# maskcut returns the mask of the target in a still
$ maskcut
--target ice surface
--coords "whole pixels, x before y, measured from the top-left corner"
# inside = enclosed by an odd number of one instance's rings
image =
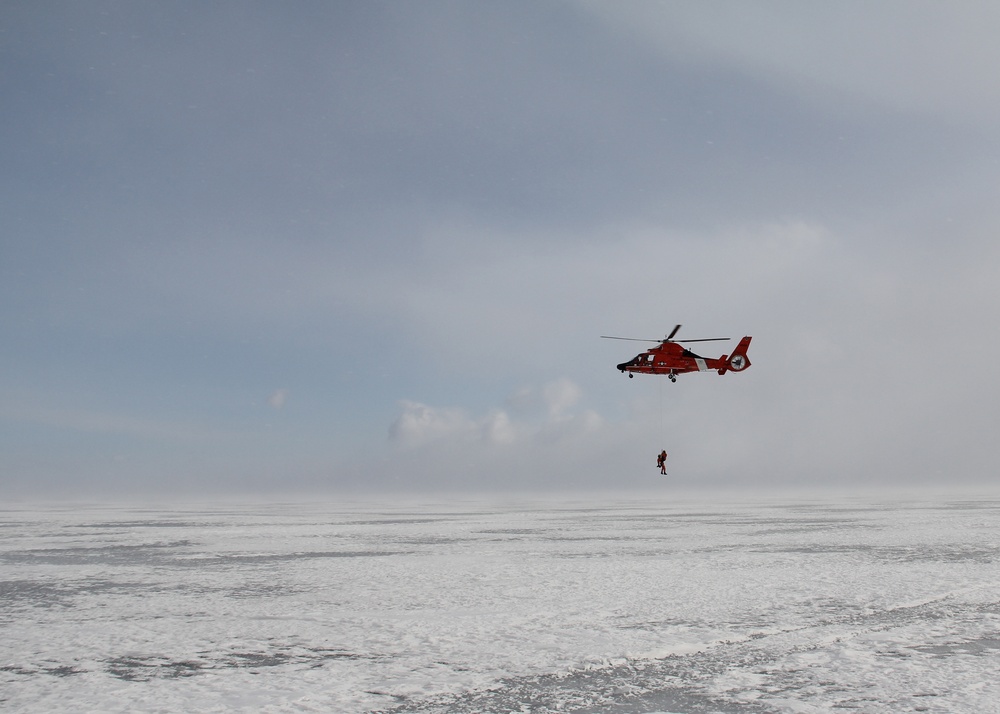
[[[0,510],[0,708],[6,711],[209,712],[679,712],[1000,712],[1000,497],[770,499],[753,501],[673,500],[661,495],[649,498],[462,500],[418,503],[283,503],[223,506],[11,508]]]

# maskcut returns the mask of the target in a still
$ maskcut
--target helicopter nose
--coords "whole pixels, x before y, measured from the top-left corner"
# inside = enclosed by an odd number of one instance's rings
[[[629,363],[625,362],[627,363],[621,363],[617,365],[617,369],[619,369],[619,371],[624,372]]]

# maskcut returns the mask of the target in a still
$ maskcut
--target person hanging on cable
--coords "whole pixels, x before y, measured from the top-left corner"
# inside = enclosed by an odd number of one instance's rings
[[[666,474],[665,464],[667,457],[667,452],[663,449],[657,457],[657,465],[660,469],[661,474]]]

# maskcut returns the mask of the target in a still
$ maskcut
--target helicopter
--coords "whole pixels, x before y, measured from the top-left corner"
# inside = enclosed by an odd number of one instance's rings
[[[752,338],[744,335],[731,355],[724,355],[718,358],[704,358],[681,346],[681,343],[724,341],[731,338],[710,338],[679,340],[673,339],[682,326],[678,324],[663,340],[602,336],[602,338],[650,342],[659,342],[658,346],[640,354],[631,360],[617,365],[617,369],[633,378],[635,373],[660,375],[665,374],[672,382],[676,382],[676,376],[683,373],[716,370],[720,376],[728,371],[739,372],[743,371],[751,365],[746,353]]]

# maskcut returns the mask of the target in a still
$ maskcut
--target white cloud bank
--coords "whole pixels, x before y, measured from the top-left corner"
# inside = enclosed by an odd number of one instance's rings
[[[389,429],[389,438],[395,449],[395,458],[405,463],[412,487],[465,488],[471,484],[488,489],[491,483],[505,489],[567,482],[575,471],[583,479],[593,478],[594,472],[585,468],[594,455],[605,448],[615,427],[604,420],[595,410],[581,406],[583,391],[577,384],[564,377],[539,386],[518,389],[505,403],[505,408],[494,408],[478,415],[460,407],[434,406],[406,400],[400,402],[400,413]]]
[[[407,400],[400,401],[401,413],[391,426],[389,432],[391,442],[404,447],[419,447],[430,444],[445,442],[478,443],[492,445],[509,445],[529,441],[554,442],[573,438],[599,429],[603,421],[592,409],[575,410],[582,397],[582,389],[569,379],[561,378],[548,383],[539,388],[527,387],[517,390],[506,402],[515,414],[513,418],[507,409],[493,409],[482,415],[476,416],[459,407],[436,407]]]

